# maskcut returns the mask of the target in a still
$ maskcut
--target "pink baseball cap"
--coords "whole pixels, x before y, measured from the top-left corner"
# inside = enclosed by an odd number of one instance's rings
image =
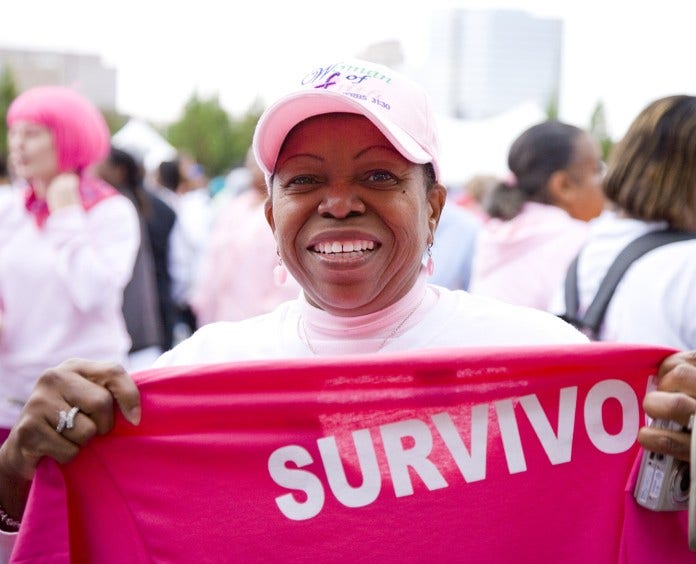
[[[440,176],[438,163],[437,136],[435,122],[426,92],[421,86],[388,67],[374,63],[352,59],[316,67],[297,81],[294,89],[267,108],[260,118],[255,130],[253,141],[254,154],[267,179],[273,174],[279,152],[288,133],[300,122],[311,117],[328,113],[341,112],[360,114],[368,118],[406,159],[417,164],[432,163],[438,180]]]

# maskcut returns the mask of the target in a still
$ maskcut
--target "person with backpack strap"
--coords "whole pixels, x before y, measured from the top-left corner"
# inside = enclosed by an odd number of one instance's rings
[[[565,283],[565,318],[593,339],[663,345],[685,350],[696,348],[696,96],[672,96],[654,101],[637,116],[623,139],[614,149],[604,183],[605,193],[614,207],[592,222],[588,239],[574,262],[570,265]]]
[[[649,231],[631,242],[621,251],[612,264],[604,277],[594,298],[581,317],[580,315],[578,290],[577,269],[579,256],[575,258],[569,266],[565,279],[564,292],[566,310],[563,318],[588,336],[591,340],[599,340],[599,332],[611,299],[623,276],[633,263],[645,254],[657,248],[670,243],[696,238],[696,233],[667,229],[661,230]]]

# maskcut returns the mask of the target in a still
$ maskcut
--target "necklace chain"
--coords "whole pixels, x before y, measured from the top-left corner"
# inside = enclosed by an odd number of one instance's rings
[[[404,325],[421,305],[425,298],[425,291],[420,300],[396,326],[390,332],[384,339],[379,346],[374,352],[378,352],[382,350],[391,339],[395,337]],[[313,354],[314,356],[319,356],[319,354],[310,340],[305,321],[304,316],[302,316],[300,322],[305,343]]]

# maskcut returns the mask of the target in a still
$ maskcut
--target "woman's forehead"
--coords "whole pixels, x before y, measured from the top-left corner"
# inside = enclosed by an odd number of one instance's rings
[[[330,163],[336,158],[346,157],[352,161],[361,161],[365,159],[384,158],[405,164],[411,164],[368,118],[354,114],[327,114],[310,118],[297,125],[286,138],[280,150],[276,165],[276,170],[299,157],[311,158]]]
[[[9,126],[10,131],[20,131],[43,132],[51,132],[50,128],[43,124],[34,121],[26,120],[17,120]]]
[[[363,142],[377,142],[393,147],[389,141],[375,125],[366,117],[358,114],[342,113],[331,113],[311,117],[304,120],[291,129],[284,141],[281,151],[288,146],[299,142],[321,144],[325,139],[343,135],[349,131],[346,141]]]

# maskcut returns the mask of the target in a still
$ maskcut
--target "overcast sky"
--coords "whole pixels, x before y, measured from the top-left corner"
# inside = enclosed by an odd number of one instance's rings
[[[471,1],[349,0],[345,2],[298,0],[199,0],[184,2],[173,0],[21,0],[3,3],[0,46],[83,52],[101,55],[105,63],[118,70],[117,106],[120,111],[160,122],[175,119],[192,93],[219,94],[221,102],[231,113],[241,114],[257,96],[266,103],[278,93],[278,86],[308,65],[332,57],[353,56],[372,42],[391,39],[401,40],[409,67],[423,65],[428,57],[429,12],[431,6],[508,7],[564,19],[564,42],[560,110],[562,119],[585,127],[598,99],[605,103],[610,130],[615,137],[622,135],[633,117],[652,99],[674,93],[696,94],[696,32],[696,2],[671,0],[647,2],[507,0]]]

